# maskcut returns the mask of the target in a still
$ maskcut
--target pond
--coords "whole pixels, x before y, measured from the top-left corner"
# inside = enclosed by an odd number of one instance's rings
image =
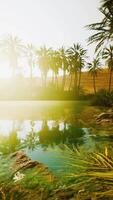
[[[37,101],[39,102],[32,101],[28,102],[24,101],[18,102],[10,102],[0,102],[0,154],[6,155],[21,149],[25,151],[26,154],[34,160],[37,160],[45,164],[53,171],[57,173],[62,169],[66,171],[65,158],[62,158],[63,150],[65,145],[71,148],[75,147],[79,150],[90,152],[103,151],[106,146],[112,146],[113,137],[104,131],[99,134],[97,130],[90,127],[86,127],[82,124],[78,123],[78,119],[86,107],[88,107],[88,102],[70,101]]]

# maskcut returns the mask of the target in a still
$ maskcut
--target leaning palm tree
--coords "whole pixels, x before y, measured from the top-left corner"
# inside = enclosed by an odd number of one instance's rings
[[[15,72],[17,67],[18,67],[18,62],[19,58],[22,54],[24,51],[24,47],[22,41],[16,36],[8,35],[8,36],[1,40],[0,43],[0,52],[5,58],[6,59],[8,60],[10,68],[12,69],[12,73],[13,77],[15,76]]]
[[[103,14],[103,19],[99,22],[91,24],[87,26],[89,30],[96,32],[95,31],[97,32],[95,33],[90,37],[88,39],[89,44],[93,43],[97,43],[96,50],[96,51],[102,46],[109,42],[112,42],[113,38],[113,0],[103,0],[101,5],[100,9],[99,9],[102,14]]]
[[[113,71],[113,47],[111,44],[109,47],[104,49],[102,53],[102,56],[107,62],[108,67],[109,71],[109,93],[111,90],[112,77]]]
[[[93,79],[93,82],[94,94],[96,94],[96,78],[99,72],[100,71],[101,71],[100,65],[101,67],[100,60],[100,59],[97,55],[96,58],[95,57],[91,63],[88,63],[89,72],[91,75]]]
[[[25,55],[27,59],[28,64],[30,69],[30,77],[32,81],[32,78],[33,74],[32,73],[34,72],[32,72],[35,65],[35,47],[31,44],[27,44],[27,46],[25,48]]]
[[[41,71],[42,76],[42,80],[44,80],[44,85],[46,88],[47,76],[50,66],[49,64],[50,60],[50,56],[51,48],[47,49],[45,45],[44,47],[39,48],[41,49],[36,50],[36,54],[38,58],[38,61],[39,67]]]

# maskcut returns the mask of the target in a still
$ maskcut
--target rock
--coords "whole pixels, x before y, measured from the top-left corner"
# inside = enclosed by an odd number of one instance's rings
[[[50,171],[49,173],[48,167],[41,163],[37,161],[33,160],[27,156],[24,152],[20,151],[18,151],[16,152],[11,155],[12,163],[12,168],[14,172],[22,169],[26,170],[24,169],[29,169],[33,168],[38,169],[43,176],[46,177],[49,182],[52,182],[56,180],[56,179],[51,173]]]
[[[13,160],[12,168],[16,170],[23,169],[25,169],[37,167],[45,169],[47,169],[47,167],[37,161],[35,161],[31,159],[25,154],[23,153],[25,152],[19,151],[16,152],[11,155],[11,157]]]
[[[113,113],[109,113],[111,112],[107,113],[102,113],[97,116],[97,120],[108,119],[113,119]]]
[[[113,112],[112,108],[110,109],[105,113],[106,112],[104,112],[100,114],[96,117],[96,123],[100,125],[106,125],[104,126],[111,125],[113,124]]]

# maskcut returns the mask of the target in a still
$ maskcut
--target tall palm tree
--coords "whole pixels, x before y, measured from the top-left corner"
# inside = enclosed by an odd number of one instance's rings
[[[93,82],[94,94],[96,94],[96,78],[98,74],[101,70],[100,65],[101,67],[100,60],[100,59],[97,55],[90,64],[89,62],[88,64],[89,72],[91,75],[93,79]]]
[[[77,59],[79,59],[79,63],[77,64],[79,64],[78,69],[78,96],[80,91],[81,77],[82,70],[85,66],[86,60],[85,59],[87,58],[86,53],[87,55],[87,50],[83,49],[80,45],[78,51],[79,58]]]
[[[72,44],[74,45],[67,50],[67,51],[69,58],[69,59],[71,63],[71,70],[72,74],[74,71],[74,85],[76,89],[78,92],[79,93],[80,86],[81,80],[81,73],[82,69],[85,65],[85,60],[87,51],[86,50],[82,48],[80,44]]]
[[[68,73],[70,78],[69,82],[69,86],[68,90],[71,91],[72,87],[73,78],[74,70],[73,66],[72,57],[68,55],[68,62],[69,64],[68,69]],[[68,52],[68,51],[67,50],[67,52]]]
[[[22,54],[24,50],[24,46],[21,40],[16,36],[8,35],[8,36],[1,40],[0,43],[0,53],[2,53],[8,61],[9,63],[10,68],[12,69],[12,73],[13,77],[15,76],[15,72],[17,67],[18,67],[18,60],[19,58]]]
[[[58,88],[58,76],[59,70],[61,66],[62,62],[61,64],[61,59],[58,51],[54,50],[52,50],[50,54],[50,67],[53,72],[52,82],[53,86],[55,84],[57,90]]]
[[[68,49],[67,52],[69,57],[71,61],[71,63],[72,69],[71,69],[74,74],[74,85],[75,89],[77,89],[78,77],[78,65],[79,67],[78,58],[78,54],[77,50],[78,48],[78,44],[76,45],[77,44],[73,44],[73,46]]]
[[[52,49],[51,49],[49,62],[50,68],[50,69],[52,72],[52,85],[56,84],[54,83],[55,81],[55,76],[54,71],[56,63],[55,62],[55,51]]]
[[[108,67],[109,71],[109,93],[111,90],[112,77],[113,71],[113,47],[111,44],[109,47],[104,49],[102,53],[102,56],[107,62]]]
[[[113,36],[113,0],[103,0],[101,6],[99,10],[100,10],[100,11],[103,15],[103,19],[99,22],[91,24],[87,26],[89,30],[96,31],[96,33],[95,33],[90,37],[88,39],[89,44],[93,43],[97,43],[96,50],[97,51],[100,47],[106,43],[111,42],[112,42]]]
[[[63,74],[62,85],[62,89],[65,90],[65,86],[66,76],[66,72],[68,69],[69,64],[68,61],[67,56],[67,52],[64,47],[61,47],[58,52],[59,52],[59,58],[61,61],[61,69],[63,70]]]
[[[51,48],[47,49],[45,45],[44,47],[42,47],[36,51],[36,55],[38,56],[38,61],[39,67],[41,71],[42,75],[42,81],[44,78],[44,86],[46,87],[47,76],[50,66],[49,62],[50,64],[50,58]]]
[[[32,81],[32,75],[33,77],[32,72],[35,65],[35,47],[31,44],[27,44],[25,48],[25,55],[27,59],[28,64],[30,69],[30,77]]]

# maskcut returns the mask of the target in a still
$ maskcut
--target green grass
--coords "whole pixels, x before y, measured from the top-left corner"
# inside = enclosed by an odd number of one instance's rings
[[[0,163],[0,199],[7,200],[26,200],[31,199],[38,200],[55,200],[55,198],[59,200],[63,198],[66,199],[70,199],[70,197],[74,197],[75,199],[82,200],[80,199],[87,200],[103,200],[107,199],[112,200],[113,198],[113,163],[112,152],[105,147],[105,151],[103,152],[85,153],[81,152],[75,148],[71,149],[64,145],[65,150],[63,153],[63,158],[66,157],[66,164],[68,170],[63,173],[63,169],[61,169],[61,174],[53,178],[52,174],[47,170],[40,169],[36,168],[32,169],[20,170],[20,173],[22,173],[26,176],[23,179],[15,183],[13,179],[15,173],[14,172],[11,167],[11,161],[10,157],[1,158]]]

